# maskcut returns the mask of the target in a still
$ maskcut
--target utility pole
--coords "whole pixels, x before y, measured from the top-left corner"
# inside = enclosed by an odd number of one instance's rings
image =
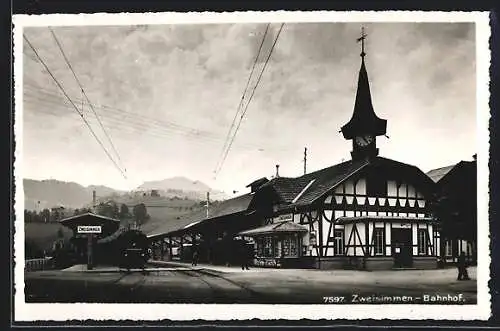
[[[96,192],[94,189],[92,193],[93,194],[92,199],[92,212],[95,213],[96,211]]]
[[[306,167],[307,161],[307,147],[305,147],[304,152],[304,160],[303,158],[304,166],[304,176],[306,173],[307,165]]]
[[[209,192],[207,192],[207,196],[206,209],[206,217],[208,220],[209,216],[209,205],[210,201]]]
[[[93,267],[93,244],[94,234],[92,233],[88,233],[87,236],[88,240],[87,247],[87,269],[92,271]],[[93,190],[92,195],[92,212],[95,213],[96,211],[96,192],[97,191]]]

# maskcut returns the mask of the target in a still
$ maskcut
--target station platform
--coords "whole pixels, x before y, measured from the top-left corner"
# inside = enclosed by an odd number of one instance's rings
[[[89,271],[86,264],[78,264],[62,270],[60,271],[67,272],[74,272],[105,273],[122,272],[126,270],[126,269],[115,267],[117,266],[95,266]],[[156,267],[148,267],[144,269],[129,269],[134,272],[139,271],[151,272],[164,271],[170,271],[177,270],[175,271],[189,270],[193,270],[193,268],[189,268],[180,266],[176,267],[162,266]]]
[[[153,260],[149,260],[148,263],[149,265],[159,267],[169,267],[178,269],[179,268],[186,268],[198,270],[204,270],[216,272],[221,273],[231,273],[240,272],[244,273],[268,271],[277,270],[272,268],[250,267],[249,270],[245,270],[241,269],[241,266],[228,266],[208,264],[204,263],[200,263],[195,266],[188,262],[172,261]]]

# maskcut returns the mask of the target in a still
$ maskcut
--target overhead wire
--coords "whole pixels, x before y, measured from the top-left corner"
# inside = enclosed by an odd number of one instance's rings
[[[243,119],[248,109],[250,103],[260,82],[276,44],[278,40],[282,30],[284,26],[284,23],[282,23],[275,39],[267,57],[263,67],[259,75],[256,83],[248,100],[244,110],[240,117],[238,124],[230,142],[218,169],[216,171],[216,176],[219,174],[222,168],[231,148],[234,141]]]
[[[111,138],[106,130],[92,104],[89,99],[81,82],[77,76],[75,71],[64,51],[62,46],[55,33],[51,27],[48,28],[52,35],[66,63],[73,75],[76,81],[80,88],[82,93],[95,116],[99,124],[116,156],[119,162],[124,166],[122,161],[118,152]],[[82,110],[83,108],[83,99],[82,101]],[[124,167],[124,171],[126,172],[126,168]]]
[[[83,114],[74,103],[71,98],[70,98],[61,84],[53,74],[36,50],[36,49],[29,40],[25,34],[23,37],[26,42],[32,50],[39,61],[44,67],[45,69],[68,100],[73,106],[76,111],[87,126],[93,136],[104,151],[107,156],[113,164],[120,172],[125,179],[127,179],[126,175],[121,168],[116,162],[109,152],[107,150],[104,145],[90,125],[86,119]]]
[[[174,129],[167,125],[161,125],[161,122],[157,123],[150,123],[153,119],[136,116],[138,117],[129,116],[128,114],[135,115],[131,113],[124,115],[120,110],[108,109],[101,117],[109,129],[113,130],[115,129],[123,133],[127,129],[133,129],[132,133],[142,133],[161,138],[171,137],[172,134],[179,135],[196,141],[202,143],[214,143],[222,141],[223,137],[215,135],[210,132],[201,131],[197,133],[189,131],[186,132],[175,128]],[[59,95],[51,96],[48,99],[43,93],[41,96],[26,90],[24,94],[25,103],[37,106],[43,105],[48,107],[41,107],[37,108],[36,112],[42,112],[49,115],[56,116],[60,116],[60,112],[56,111],[50,111],[44,108],[50,107],[53,110],[60,108],[71,108],[72,106],[61,100]],[[258,149],[259,145],[243,144],[239,144],[238,148],[249,150],[254,149]],[[293,150],[290,148],[276,148],[273,150],[282,151]],[[106,106],[98,106],[94,105],[97,108]],[[143,123],[149,123],[152,125],[146,125]],[[92,120],[92,116],[87,119]],[[81,100],[73,99],[78,102]]]
[[[240,111],[250,83],[257,63],[261,53],[262,48],[270,26],[270,23],[268,23],[265,30],[256,56],[249,75],[247,82],[240,100],[233,118],[231,125],[229,129],[226,137],[224,143],[221,153],[218,159],[218,162],[215,168],[216,172],[222,159],[229,142],[230,136],[233,129],[238,115]]]
[[[128,117],[134,117],[142,123],[146,121],[149,123],[156,123],[169,129],[174,130],[185,132],[196,135],[203,135],[216,137],[222,139],[222,137],[213,133],[213,132],[208,131],[186,126],[170,121],[160,120],[142,115],[139,116],[138,114],[124,110],[119,108],[101,104],[93,104],[94,107],[99,109],[106,110],[106,112],[102,116],[109,112],[118,112],[122,115]],[[49,98],[59,98],[60,94],[52,91],[48,89],[41,88],[35,84],[31,85],[25,81],[24,84],[25,92],[32,90],[29,92],[35,92],[40,94]],[[73,100],[82,100],[78,97],[72,97]]]

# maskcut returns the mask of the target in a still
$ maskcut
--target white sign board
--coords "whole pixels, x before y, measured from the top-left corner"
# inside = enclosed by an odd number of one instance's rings
[[[101,226],[78,226],[77,229],[78,233],[101,233],[102,231]]]
[[[293,219],[293,215],[291,214],[282,214],[284,215],[279,215],[278,217],[278,221],[292,221]]]

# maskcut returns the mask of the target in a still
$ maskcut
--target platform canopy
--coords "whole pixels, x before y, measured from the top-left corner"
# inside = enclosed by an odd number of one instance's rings
[[[104,237],[109,235],[117,231],[120,225],[120,220],[104,216],[91,213],[84,213],[86,214],[77,215],[60,220],[61,224],[71,229],[75,234],[78,234],[78,226],[84,226],[88,227],[90,226],[97,227],[101,227],[101,232],[97,234],[99,238],[100,237]]]
[[[254,237],[265,235],[274,235],[284,233],[295,233],[308,232],[307,228],[303,225],[297,224],[291,221],[285,221],[281,222],[270,224],[260,227],[240,232],[239,236]]]

